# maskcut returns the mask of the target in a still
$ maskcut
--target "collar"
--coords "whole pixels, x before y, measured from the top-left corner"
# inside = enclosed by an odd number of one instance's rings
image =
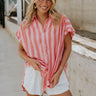
[[[37,18],[37,16],[35,14],[32,19],[33,20]]]
[[[35,14],[32,19],[32,20],[37,19],[37,16]],[[46,19],[51,18],[50,14],[49,17]]]

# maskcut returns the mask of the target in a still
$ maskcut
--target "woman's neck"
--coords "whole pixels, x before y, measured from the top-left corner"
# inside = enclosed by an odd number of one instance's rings
[[[45,20],[50,16],[46,13],[47,14],[40,14],[37,10],[37,17],[40,22],[45,22]]]

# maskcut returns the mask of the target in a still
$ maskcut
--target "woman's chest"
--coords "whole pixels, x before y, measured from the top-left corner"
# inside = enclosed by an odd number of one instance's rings
[[[44,28],[39,27],[39,28],[36,26],[29,26],[31,27],[27,28],[24,34],[25,34],[24,38],[28,41],[36,43],[35,42],[43,43],[42,42],[44,43],[46,41],[55,42],[56,40],[60,40],[61,37],[62,39],[62,29],[58,26],[55,28],[54,26],[48,27],[48,26]]]

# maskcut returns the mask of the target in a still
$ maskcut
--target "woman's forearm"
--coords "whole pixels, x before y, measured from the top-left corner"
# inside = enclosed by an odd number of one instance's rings
[[[64,50],[63,56],[61,62],[61,63],[57,72],[62,73],[62,72],[67,61],[70,55],[72,47],[72,43],[70,31],[66,36],[64,40],[64,47],[65,45]]]
[[[18,53],[20,57],[26,61],[30,62],[31,58],[26,54],[25,50],[21,49],[23,50],[18,50]]]
[[[71,47],[67,48],[65,48],[64,51],[62,59],[61,64],[58,70],[59,73],[63,73],[62,72],[67,61],[70,55],[71,51]]]

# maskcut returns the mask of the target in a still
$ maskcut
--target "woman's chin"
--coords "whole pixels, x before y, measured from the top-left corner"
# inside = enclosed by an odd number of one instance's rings
[[[49,11],[46,12],[42,11],[44,12],[40,12],[40,14],[47,14],[48,12]]]
[[[41,9],[40,12],[41,14],[45,14],[48,13],[48,10]]]

